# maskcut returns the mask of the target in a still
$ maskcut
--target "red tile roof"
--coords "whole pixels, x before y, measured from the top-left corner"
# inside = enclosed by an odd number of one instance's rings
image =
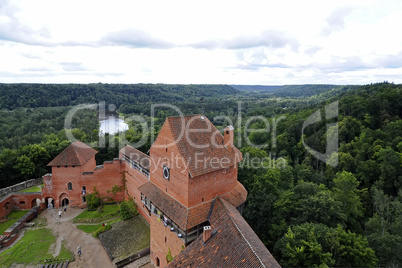
[[[210,220],[212,231],[212,236],[204,243],[202,234],[169,263],[168,267],[281,267],[274,258],[234,206],[233,206],[218,196],[214,205]]]
[[[175,199],[162,190],[153,183],[152,182],[148,182],[138,188],[158,209],[160,209],[169,218],[175,222],[182,230],[187,230],[208,220],[208,216],[211,210],[213,199],[192,207],[187,208]],[[220,196],[231,204],[236,207],[246,202],[247,192],[242,184],[238,182],[235,188],[230,193]]]
[[[161,189],[151,182],[148,182],[138,188],[141,192],[164,214],[173,221],[183,230],[187,230],[197,225],[206,221],[210,210],[212,201],[202,203],[196,206],[190,207],[192,208],[187,208],[175,199],[163,191]]]
[[[48,166],[61,166],[66,165],[68,166],[73,165],[80,166],[86,163],[91,159],[94,157],[97,152],[97,151],[93,149],[87,145],[79,141],[77,141],[71,144],[49,163]]]
[[[244,203],[246,201],[247,195],[247,191],[243,185],[239,182],[237,182],[235,189],[234,189],[228,193],[225,194],[220,196],[222,198],[231,204],[235,207],[237,207]]]
[[[175,117],[168,117],[169,126],[180,152],[186,163],[188,163],[188,169],[191,177],[196,177],[207,173],[234,165],[241,160],[241,153],[235,146],[224,146],[224,137],[208,119],[202,115],[189,115],[191,116]]]
[[[126,146],[120,150],[121,153],[133,161],[137,163],[141,166],[149,171],[150,162],[149,158],[150,159],[148,155],[136,149],[129,145]]]
[[[139,187],[139,191],[145,195],[150,201],[168,217],[172,220],[181,228],[185,230],[186,224],[187,212],[187,208],[179,202],[163,191],[150,181]]]

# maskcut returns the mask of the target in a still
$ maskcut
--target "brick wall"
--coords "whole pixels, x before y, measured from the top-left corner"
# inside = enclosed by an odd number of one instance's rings
[[[0,199],[0,219],[6,216],[11,212],[14,210],[25,210],[30,209],[38,205],[37,200],[42,201],[42,197],[41,193],[12,193],[14,194],[9,194],[9,195]],[[43,209],[44,205],[43,204],[39,204]]]
[[[170,131],[169,122],[165,120],[165,123],[161,129],[153,145],[150,150],[150,175],[151,181],[178,201],[188,207],[188,184],[189,174],[186,168],[184,159],[182,158],[178,148],[174,142],[174,138]],[[163,166],[165,163],[170,169],[170,179],[169,181],[163,178]]]
[[[25,223],[35,218],[40,210],[40,207],[36,206],[35,207],[30,209],[26,214],[19,219],[11,226],[6,230],[4,231],[4,235],[9,236],[17,233],[23,228]]]
[[[188,206],[191,207],[214,198],[218,195],[221,195],[231,191],[234,189],[237,183],[237,168],[234,166],[232,166],[228,169],[223,169],[215,171],[193,178],[189,178],[189,187]]]
[[[150,217],[148,211],[142,203],[141,200],[141,193],[138,189],[139,187],[148,181],[148,177],[136,169],[133,169],[131,165],[123,160],[123,165],[124,165],[123,169],[125,170],[126,188],[126,194],[125,198],[127,199],[131,197],[133,198],[137,205],[138,210],[141,215],[149,222],[150,222]]]
[[[80,181],[81,189],[82,191],[82,186],[86,186],[87,193],[93,193],[93,188],[95,186],[100,195],[104,197],[108,196],[112,198],[116,201],[120,201],[124,200],[124,191],[118,192],[115,197],[111,192],[114,185],[121,186],[123,185],[123,161],[119,159],[116,159],[112,161],[108,161],[104,163],[102,168],[97,168],[92,172],[88,173],[84,173]],[[80,193],[81,197],[82,200],[82,193]]]
[[[14,210],[13,197],[11,194],[9,196],[3,197],[0,201],[0,219],[4,217]]]
[[[219,195],[226,193],[234,189],[237,182],[237,169],[234,165],[227,169],[223,169],[212,172],[193,178],[190,177],[183,158],[182,158],[178,148],[174,142],[174,138],[170,131],[169,123],[167,120],[161,129],[155,142],[150,151],[151,177],[151,181],[178,201],[187,207],[190,207],[212,199]],[[164,163],[170,167],[170,180],[163,179],[163,167]]]
[[[121,186],[123,183],[123,174],[122,161],[118,159],[111,161],[105,162],[103,166],[99,167],[95,167],[95,159],[93,158],[82,166],[52,166],[52,175],[44,176],[44,183],[45,187],[43,191],[44,198],[50,197],[55,200],[55,207],[61,207],[63,198],[68,198],[70,207],[81,207],[86,206],[83,197],[83,189],[86,189],[86,194],[93,193],[94,185],[102,197],[110,196],[116,201],[122,201],[124,198],[124,191],[118,193],[114,197],[110,191],[111,191],[114,185]],[[68,188],[69,183],[71,183],[71,189]]]
[[[163,267],[167,266],[166,256],[168,252],[169,248],[173,257],[178,255],[181,251],[184,244],[181,239],[177,237],[177,235],[173,232],[171,232],[169,227],[165,227],[162,220],[158,222],[156,215],[152,214],[151,219],[150,228],[151,226],[151,239],[150,243],[151,247],[151,260],[155,266],[156,264],[156,258],[159,258],[160,263],[159,267]]]
[[[42,194],[40,193],[15,193],[12,198],[15,210],[27,210],[39,205],[40,206],[37,201],[41,202],[42,200]]]
[[[55,207],[61,207],[61,201],[66,197],[69,201],[69,205],[73,207],[82,204],[82,201],[80,196],[82,192],[81,183],[81,173],[85,170],[85,166],[53,166],[52,169],[51,184],[50,188],[49,182],[45,180],[44,186],[45,188],[44,190],[45,198],[50,197],[54,199],[55,203]],[[69,183],[71,183],[71,191],[68,187]]]

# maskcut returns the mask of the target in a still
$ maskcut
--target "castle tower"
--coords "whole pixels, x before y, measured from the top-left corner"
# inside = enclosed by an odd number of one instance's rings
[[[76,141],[70,145],[49,163],[48,166],[52,167],[52,174],[50,175],[44,176],[44,187],[43,194],[46,199],[54,199],[54,207],[61,207],[66,205],[75,206],[81,206],[86,202],[85,197],[86,191],[88,186],[82,180],[82,174],[86,172],[91,172],[96,168],[95,154],[98,152],[80,141]]]
[[[223,136],[210,121],[203,114],[181,117],[171,117],[167,118],[150,150],[150,181],[140,187],[142,201],[151,215],[151,260],[157,266],[167,266],[166,256],[170,250],[172,256],[177,256],[183,248],[187,246],[203,232],[205,226],[210,225],[209,218],[217,197],[221,197],[234,207],[241,210],[246,199],[247,193],[245,189],[237,180],[237,166],[242,157],[241,152],[233,146],[234,129],[230,126],[225,129]]]

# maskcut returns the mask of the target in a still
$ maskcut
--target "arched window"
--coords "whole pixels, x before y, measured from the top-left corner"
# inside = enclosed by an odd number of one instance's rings
[[[68,184],[68,190],[70,190],[71,192],[72,188],[72,183],[70,181]]]
[[[5,202],[4,209],[7,210],[11,207],[11,203],[10,202],[7,202],[6,204]]]

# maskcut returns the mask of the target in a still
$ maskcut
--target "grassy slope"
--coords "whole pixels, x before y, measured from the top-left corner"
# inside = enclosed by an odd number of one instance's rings
[[[13,263],[24,264],[37,264],[47,259],[53,259],[53,256],[49,253],[47,253],[51,245],[56,242],[56,238],[52,235],[51,230],[44,228],[28,230],[27,229],[24,235],[19,242],[16,243],[13,247],[6,250],[0,254],[0,259],[1,267],[11,267]],[[71,253],[65,249],[63,245],[60,255],[57,257],[69,259],[73,257]]]
[[[6,230],[19,219],[23,216],[28,212],[28,210],[25,210],[21,211],[17,211],[11,212],[11,213],[7,215],[8,220],[5,222],[0,224],[0,234],[3,234],[5,230]]]
[[[41,188],[38,186],[35,186],[28,188],[21,191],[18,192],[41,192]]]
[[[86,219],[91,220],[89,219],[94,219],[94,220],[90,222],[100,222],[109,219],[118,213],[118,207],[117,203],[112,205],[106,205],[103,207],[103,211],[104,212],[100,213],[96,210],[94,211],[90,211],[86,210],[79,215],[74,219],[74,222],[78,222],[81,220]]]
[[[81,230],[87,233],[92,233],[96,231],[100,228],[101,228],[103,223],[98,223],[100,224],[95,224],[77,225],[76,227]],[[122,220],[121,217],[118,217],[116,218],[105,222],[109,225]]]

